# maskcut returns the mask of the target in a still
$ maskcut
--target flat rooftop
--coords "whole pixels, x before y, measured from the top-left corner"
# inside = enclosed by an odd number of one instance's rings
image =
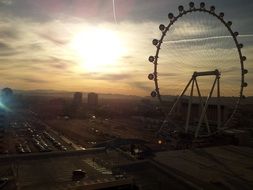
[[[205,189],[253,189],[253,148],[247,147],[241,147],[229,145],[230,146],[224,146],[204,148],[194,149],[190,150],[170,151],[160,152],[156,154],[154,161],[164,168],[167,172],[188,183],[195,187],[197,189],[201,189],[205,187]]]

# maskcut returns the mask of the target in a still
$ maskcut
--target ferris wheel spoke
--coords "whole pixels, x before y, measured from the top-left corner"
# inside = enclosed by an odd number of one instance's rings
[[[148,77],[150,80],[154,81],[155,87],[151,94],[152,97],[157,97],[163,106],[166,95],[170,95],[166,90],[171,89],[166,86],[165,88],[159,87],[163,84],[167,84],[162,79],[169,80],[172,70],[174,75],[171,75],[171,81],[169,81],[172,90],[176,90],[183,87],[183,91],[177,97],[168,112],[165,113],[165,119],[158,132],[168,126],[168,120],[172,121],[172,116],[178,108],[178,104],[184,97],[191,84],[190,94],[188,98],[188,103],[183,125],[182,119],[180,122],[181,127],[185,133],[189,133],[192,128],[195,137],[202,136],[204,123],[206,136],[209,136],[223,130],[228,127],[231,120],[235,115],[241,101],[244,96],[243,91],[247,84],[244,77],[249,71],[243,67],[246,58],[242,53],[243,44],[239,43],[237,38],[240,33],[232,31],[232,21],[225,21],[223,12],[217,13],[214,6],[207,7],[205,3],[201,2],[199,7],[190,1],[188,9],[181,5],[178,8],[179,14],[168,13],[168,17],[169,21],[167,25],[161,24],[158,26],[161,33],[160,39],[155,39],[151,42],[156,48],[155,54],[147,59],[153,64],[154,70]],[[221,92],[220,75],[220,70],[224,74],[222,77],[222,82],[227,81],[226,85],[222,84],[222,90],[227,92],[228,95],[231,91],[231,87],[237,82],[239,90],[238,96],[231,113],[227,118],[225,115],[225,108],[221,101],[224,96]],[[213,19],[207,21],[207,27],[204,26],[204,21],[200,22],[195,25],[193,21],[186,16],[196,14],[196,19],[202,18],[199,14],[203,14]],[[196,89],[199,102],[200,115],[196,124],[196,116],[192,116],[194,112],[193,103],[194,105],[194,90]],[[207,112],[209,108],[208,105],[211,100],[215,100],[214,109],[215,107],[215,119]],[[203,76],[208,76],[215,75],[216,77],[209,92],[208,81]],[[183,80],[187,80],[187,75],[194,74],[185,87]],[[171,70],[166,76],[166,68],[163,64],[169,64]],[[225,29],[226,34],[219,34],[216,32],[221,32],[221,28]],[[185,75],[178,74],[179,80],[175,79],[175,76],[179,71]],[[177,27],[177,22],[181,22],[182,29]],[[234,78],[230,81],[229,77],[236,77],[235,76],[241,77],[237,80]],[[210,70],[210,65],[216,65],[214,70]],[[231,66],[231,59],[237,60],[233,62],[235,65]],[[205,88],[199,87],[206,81]],[[202,80],[198,83],[197,79],[200,75]],[[178,54],[180,50],[185,52],[185,54]],[[193,69],[197,69],[197,73],[190,70]],[[212,34],[204,33],[211,30]],[[174,52],[178,56],[171,56]],[[185,22],[182,21],[183,18],[187,18]],[[217,29],[218,25],[223,26]],[[180,38],[180,33],[181,31],[182,37]],[[162,71],[160,76],[158,72]],[[217,47],[217,45],[222,46],[224,47]],[[235,93],[234,87],[232,90]],[[203,99],[207,96],[206,100]]]

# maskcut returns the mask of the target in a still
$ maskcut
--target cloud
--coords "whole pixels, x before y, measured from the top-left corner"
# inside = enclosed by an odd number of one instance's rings
[[[104,75],[99,77],[100,80],[107,80],[112,81],[127,80],[131,80],[132,75],[128,74],[107,74],[109,75]]]
[[[42,38],[47,40],[55,44],[56,45],[64,45],[68,43],[68,41],[63,39],[59,39],[58,37],[53,37],[52,34],[41,34],[43,33],[39,34],[40,38],[41,36]]]
[[[18,31],[17,33],[16,29],[10,28],[3,28],[1,29],[0,30],[0,38],[4,39],[8,38],[9,39],[16,39],[14,40],[18,39],[19,35],[18,37]]]
[[[185,45],[186,43],[190,46],[202,46],[198,48],[203,48],[203,44],[203,42],[208,44],[209,48],[210,46],[214,47],[220,44],[222,40],[223,44],[223,47],[218,47],[220,48],[224,48],[228,49],[235,48],[235,44],[233,42],[232,46],[226,46],[226,41],[229,41],[230,38],[232,41],[232,37],[231,35],[227,35],[225,36],[211,36],[207,37],[191,38],[185,39],[173,40],[169,40],[162,42],[165,44],[177,45],[178,44],[183,44]],[[252,38],[253,40],[253,34],[247,34],[245,35],[243,34],[239,36],[240,40],[242,38]],[[187,48],[189,46],[184,46]]]
[[[113,81],[120,81],[131,80],[132,76],[131,74],[111,74],[95,73],[85,73],[87,74],[83,74],[79,75],[89,79],[97,80],[110,81],[110,82]]]
[[[8,5],[8,6],[12,4],[14,2],[11,0],[0,0],[0,4],[7,5]]]
[[[11,46],[6,43],[2,42],[0,42],[0,57],[5,57],[17,55],[21,53],[22,52],[15,50],[17,49],[12,48]]]
[[[71,71],[71,70],[76,64],[73,60],[69,60],[57,58],[51,57],[47,60],[45,60],[44,59],[43,64],[50,69],[56,69],[63,72],[67,71]]]
[[[46,84],[42,87],[48,88],[50,81],[60,81],[57,85],[53,82],[50,87],[75,89],[73,88],[106,89],[123,92],[129,91],[133,93],[148,94],[154,87],[153,83],[147,79],[147,74],[153,72],[154,66],[146,59],[151,55],[155,55],[156,47],[152,45],[153,38],[161,38],[161,32],[158,28],[160,23],[168,24],[167,14],[171,11],[176,14],[178,5],[182,3],[185,7],[189,5],[182,0],[176,1],[161,0],[157,1],[132,0],[126,1],[114,0],[117,25],[114,21],[111,0],[103,1],[63,1],[55,0],[49,1],[19,0],[7,5],[0,4],[0,57],[1,64],[0,70],[6,74],[4,78],[9,78],[8,82],[16,78],[16,85],[18,80],[22,80],[22,85],[26,82],[30,84]],[[193,71],[206,70],[217,68],[221,69],[233,82],[235,78],[233,74],[238,70],[238,55],[232,40],[228,35],[227,30],[209,19],[209,14],[200,19],[197,14],[192,14],[175,24],[166,36],[167,43],[163,43],[159,56],[158,74],[161,87],[169,86],[165,89],[183,88],[191,76]],[[76,53],[70,46],[71,39],[79,32],[84,30],[88,27],[106,28],[117,32],[126,49],[126,53],[120,57],[115,65],[106,67],[106,72],[90,73],[86,69]],[[224,2],[213,0],[212,2],[217,5],[217,12],[221,10],[226,13],[225,19],[233,21],[233,29],[241,34],[238,38],[240,42],[244,43],[243,54],[248,57],[245,66],[249,71],[248,79],[251,80],[253,43],[252,32],[252,2],[243,0],[242,7],[235,8],[239,1],[232,0],[229,7],[230,2]],[[246,18],[242,12],[236,12],[243,9],[248,10]],[[231,5],[234,9],[230,11]],[[201,2],[197,0],[196,4]]]
[[[64,70],[68,68],[68,65],[65,63],[52,63],[50,66],[53,68],[57,69]]]
[[[150,93],[152,88],[150,84],[152,84],[148,82],[150,81],[144,82],[145,81],[141,82],[135,81],[137,82],[129,82],[128,84],[133,88],[134,88],[147,92],[148,95]]]
[[[11,50],[11,47],[8,45],[2,42],[0,42],[0,50],[3,51],[7,51]]]
[[[34,78],[28,77],[22,77],[24,78],[19,78],[19,79],[29,83],[47,83],[50,81],[43,79]]]
[[[17,52],[13,51],[14,52],[0,52],[0,57],[8,57],[16,55],[21,54],[21,52]],[[0,47],[0,49],[1,49],[1,48]]]

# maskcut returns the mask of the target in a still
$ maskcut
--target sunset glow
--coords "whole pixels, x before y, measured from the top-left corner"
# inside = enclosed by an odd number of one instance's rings
[[[178,3],[188,7],[187,3],[161,0],[157,1],[116,1],[107,0],[99,1],[95,0],[91,1],[51,1],[47,0],[34,3],[27,1],[0,0],[0,60],[1,88],[8,87],[15,89],[29,90],[36,89],[49,89],[73,91],[92,91],[102,93],[110,93],[147,96],[154,90],[154,82],[147,79],[148,74],[154,72],[154,65],[148,61],[148,57],[156,55],[156,47],[152,43],[153,38],[159,40],[162,33],[159,29],[160,24],[168,25],[168,9],[176,16],[178,13]],[[238,53],[236,47],[225,26],[216,18],[202,12],[192,14],[188,14],[177,20],[166,34],[159,53],[158,68],[159,87],[162,94],[168,94],[175,95],[181,92],[194,71],[202,71],[218,69],[222,72],[221,78],[222,94],[232,96],[237,96],[240,88],[240,66]],[[245,95],[252,95],[253,89],[252,83],[253,79],[251,72],[253,68],[252,62],[253,58],[252,10],[251,6],[240,6],[237,11],[245,13],[238,15],[234,13],[230,3],[217,1],[217,8],[221,11],[227,13],[224,19],[233,21],[232,29],[239,32],[238,41],[243,44],[242,52],[247,58],[245,68],[250,72],[244,76],[248,86],[245,90]],[[205,86],[207,81],[203,80],[200,85]]]
[[[91,72],[106,72],[110,71],[110,67],[116,67],[117,61],[124,53],[124,48],[122,40],[116,32],[108,29],[102,28],[90,28],[80,32],[76,34],[71,42],[72,47],[77,54],[80,60],[80,68],[86,71]]]

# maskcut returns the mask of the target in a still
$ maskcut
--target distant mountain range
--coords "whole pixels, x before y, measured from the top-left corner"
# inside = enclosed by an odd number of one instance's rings
[[[38,89],[34,90],[15,90],[14,88],[13,92],[16,94],[19,94],[31,96],[44,96],[59,97],[72,98],[75,92],[68,91],[54,90],[42,90]],[[99,98],[110,99],[140,99],[144,97],[132,95],[115,94],[111,94],[97,93],[99,94]],[[85,98],[89,92],[81,92],[83,93],[83,97]]]
[[[16,89],[13,90],[15,94],[21,94],[31,96],[44,96],[59,97],[72,98],[75,92],[68,91],[54,90],[42,90],[38,89],[32,90],[15,90]],[[147,96],[143,97],[134,95],[112,94],[97,93],[99,94],[99,98],[106,99],[143,99],[143,98],[147,99],[154,100],[154,98]],[[224,103],[227,103],[233,101],[237,99],[237,97],[221,97],[221,101]],[[245,99],[242,100],[242,104],[253,104],[253,96],[250,96]],[[165,95],[167,96],[163,96],[162,98],[167,101],[174,101],[177,97],[178,96],[169,95]],[[83,92],[83,97],[85,98],[89,92]],[[198,97],[194,97],[194,101],[198,101]],[[184,98],[187,98],[187,96],[184,96]]]

